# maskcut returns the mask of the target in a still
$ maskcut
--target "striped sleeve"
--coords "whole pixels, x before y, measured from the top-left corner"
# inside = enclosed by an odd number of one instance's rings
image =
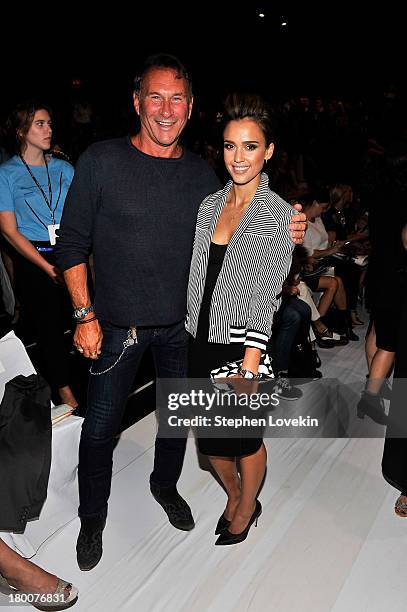
[[[291,239],[288,227],[291,217],[290,213],[280,221],[273,243],[264,258],[262,267],[259,273],[256,285],[251,298],[249,310],[250,314],[247,324],[247,332],[244,347],[252,347],[265,351],[271,334],[273,318],[280,304],[280,296],[283,283],[289,272],[294,244]]]
[[[246,337],[244,344],[247,347],[258,348],[263,352],[266,350],[269,337],[268,335],[254,330],[247,330]]]

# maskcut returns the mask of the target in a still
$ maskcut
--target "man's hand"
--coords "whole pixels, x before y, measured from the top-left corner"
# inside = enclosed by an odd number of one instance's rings
[[[77,324],[74,336],[74,344],[78,351],[86,357],[94,360],[98,359],[99,355],[101,354],[101,350],[103,335],[99,322],[96,319],[88,323]]]
[[[289,225],[290,234],[292,241],[296,244],[302,244],[307,226],[307,219],[305,214],[301,212],[302,208],[301,204],[295,203],[292,207],[300,213],[292,216],[292,221]]]

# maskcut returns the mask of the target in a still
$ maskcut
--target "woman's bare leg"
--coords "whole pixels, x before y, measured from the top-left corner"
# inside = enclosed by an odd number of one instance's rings
[[[395,353],[378,348],[372,359],[369,371],[369,378],[366,386],[366,390],[373,394],[378,394],[384,381],[387,377],[392,368],[394,361]]]
[[[337,289],[338,285],[336,277],[326,276],[321,276],[319,280],[318,287],[318,291],[323,291],[323,294],[319,302],[318,306],[318,310],[322,318],[327,312],[334,299]]]
[[[57,585],[57,577],[47,572],[38,566],[22,557],[14,551],[0,539],[0,572],[10,585],[21,591],[29,593],[53,593]]]
[[[225,518],[228,520],[232,520],[241,495],[240,480],[237,470],[235,457],[220,457],[210,456],[209,458],[210,462],[223,484],[227,494],[228,498],[227,504],[224,513]]]
[[[246,527],[255,509],[257,495],[261,484],[264,478],[266,469],[267,455],[266,449],[263,442],[261,446],[254,454],[241,457],[240,461],[241,485],[241,495],[231,523],[228,529],[230,532],[236,534],[242,532]]]
[[[366,338],[365,349],[366,358],[367,362],[368,370],[370,370],[372,360],[377,350],[376,341],[376,336],[375,329],[373,324],[369,333],[368,337]]]
[[[342,279],[339,277],[335,277],[335,278],[337,282],[337,290],[334,297],[334,302],[336,306],[339,310],[346,310],[347,308],[347,303],[346,292],[343,283]]]

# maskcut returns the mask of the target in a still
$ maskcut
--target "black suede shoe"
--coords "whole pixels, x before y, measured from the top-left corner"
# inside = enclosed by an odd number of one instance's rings
[[[77,555],[77,561],[79,568],[83,571],[88,571],[94,568],[101,559],[103,550],[102,547],[102,533],[107,519],[97,517],[95,518],[81,518],[81,529],[78,538],[76,547]]]
[[[392,388],[390,385],[389,381],[386,379],[383,383],[382,385],[379,393],[381,398],[384,399],[391,400],[392,398]]]
[[[166,513],[171,524],[176,528],[185,531],[191,530],[196,526],[189,506],[185,500],[180,496],[175,487],[164,488],[150,482],[150,489],[152,494],[155,499],[162,507]]]
[[[262,507],[260,502],[257,499],[255,509],[250,519],[248,524],[245,529],[241,532],[237,534],[232,533],[227,529],[223,530],[216,541],[214,545],[231,545],[239,543],[245,540],[253,523],[257,526],[258,519],[262,512]]]
[[[361,398],[357,405],[357,414],[358,418],[363,419],[365,415],[369,416],[372,420],[379,424],[384,425],[388,425],[388,417],[385,410],[382,400],[380,396],[372,394],[366,391],[361,393]]]
[[[215,531],[215,535],[219,535],[223,530],[227,529],[230,525],[231,521],[225,518],[224,514],[222,514],[218,521]]]
[[[352,328],[349,328],[347,335],[348,339],[351,341],[357,341],[359,340],[359,336],[356,335],[352,330]]]

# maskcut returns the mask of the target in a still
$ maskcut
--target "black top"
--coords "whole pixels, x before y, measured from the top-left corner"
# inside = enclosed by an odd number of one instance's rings
[[[132,145],[129,137],[92,144],[79,159],[73,181],[66,200],[56,250],[57,264],[63,271],[86,261],[89,253],[93,252],[96,281],[95,310],[98,318],[119,326],[138,325],[156,326],[170,324],[182,319],[186,312],[186,291],[197,211],[203,198],[220,188],[219,180],[206,162],[186,149],[179,159],[156,158],[145,154]]]
[[[401,198],[392,198],[390,193],[381,197],[371,198],[369,210],[369,234],[371,245],[371,252],[369,259],[367,282],[370,300],[376,305],[386,306],[393,301],[399,306],[400,302],[399,291],[404,278],[407,261],[407,254],[402,244],[401,235],[402,230],[407,221],[407,208]]]
[[[204,341],[208,341],[209,327],[209,318],[212,295],[217,281],[217,279],[222,267],[223,261],[228,245],[221,245],[211,242],[209,252],[208,264],[203,297],[198,321],[197,338]]]
[[[347,215],[344,211],[338,210],[331,206],[326,213],[322,214],[322,219],[327,232],[332,231],[336,231],[336,240],[345,240],[350,232],[351,234],[351,229],[349,226],[349,221]]]

